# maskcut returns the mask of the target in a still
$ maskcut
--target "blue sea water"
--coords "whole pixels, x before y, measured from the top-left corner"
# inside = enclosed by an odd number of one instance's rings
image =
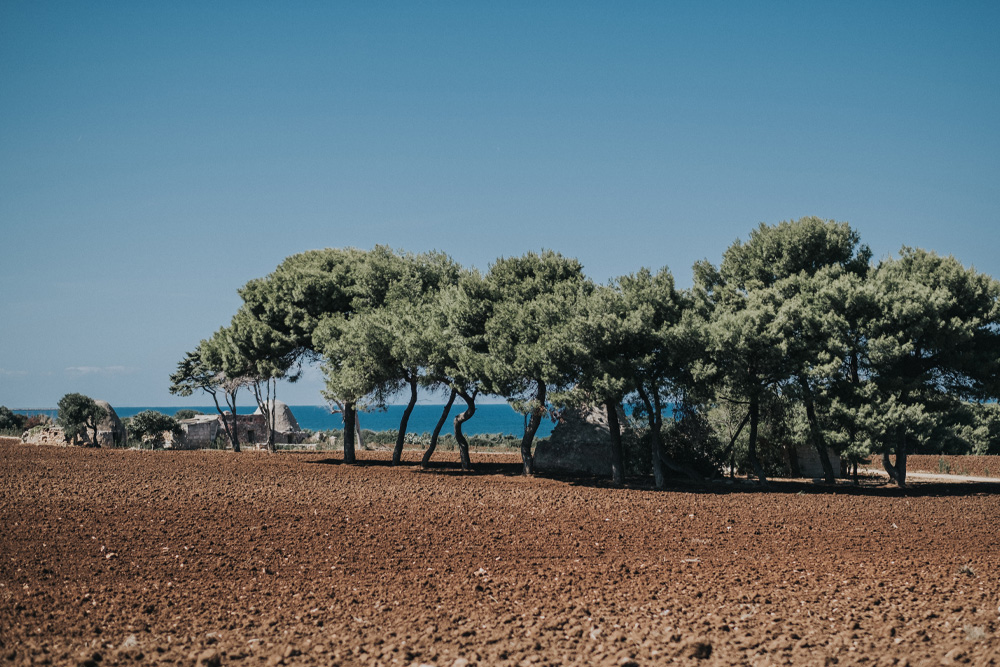
[[[478,405],[472,419],[463,425],[463,432],[467,434],[491,434],[498,433],[516,435],[523,433],[525,424],[523,416],[506,404]],[[326,406],[289,406],[301,428],[316,431],[338,430],[343,428],[343,422],[340,414],[331,414]],[[389,406],[386,411],[363,413],[359,415],[361,428],[376,431],[397,430],[405,406]],[[416,405],[410,417],[406,431],[413,433],[432,433],[444,405]],[[113,407],[120,418],[130,417],[144,410],[153,410],[172,416],[181,408],[173,407]],[[464,409],[464,405],[455,404],[452,409],[442,433],[453,433],[453,419]],[[536,437],[546,437],[551,433],[554,423],[550,418],[543,418]],[[53,409],[35,410],[14,410],[22,414],[46,414],[55,419],[57,410]],[[207,414],[216,414],[215,406],[192,406],[186,409],[194,409]],[[241,406],[236,409],[239,414],[249,414],[255,411],[255,406]]]

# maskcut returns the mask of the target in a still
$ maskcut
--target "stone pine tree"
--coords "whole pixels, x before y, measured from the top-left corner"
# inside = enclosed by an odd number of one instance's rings
[[[582,303],[576,314],[571,337],[575,344],[576,365],[574,393],[582,400],[596,400],[603,405],[608,414],[613,482],[620,485],[625,480],[619,411],[626,396],[636,396],[649,423],[652,467],[657,488],[665,487],[665,466],[687,474],[694,473],[689,468],[669,459],[663,450],[662,439],[663,408],[678,376],[679,362],[676,327],[680,321],[683,309],[670,272],[665,268],[654,274],[647,269],[621,278],[609,285],[596,287]]]
[[[613,483],[620,486],[624,483],[624,460],[622,442],[622,430],[618,413],[625,396],[633,389],[631,367],[636,352],[632,333],[645,327],[644,323],[637,321],[641,316],[628,310],[618,284],[595,286],[581,305],[572,324],[571,338],[576,342],[574,359],[576,383],[571,391],[553,396],[553,401],[566,405],[574,405],[595,402],[603,405],[608,417],[611,470]]]
[[[823,287],[843,274],[865,275],[872,254],[849,225],[810,217],[771,226],[761,224],[745,243],[738,240],[727,250],[718,271],[704,262],[695,266],[696,290],[707,307],[706,348],[708,360],[703,377],[713,377],[727,393],[747,403],[749,415],[748,461],[760,480],[765,479],[757,448],[761,404],[771,396],[796,397],[806,409],[811,441],[818,451],[828,481],[834,480],[817,408],[817,398],[839,370],[850,346],[838,336],[845,328],[829,319],[840,314],[822,311],[831,301],[822,297]]]
[[[468,442],[462,428],[475,415],[477,398],[488,391],[489,350],[486,338],[486,324],[492,311],[493,303],[482,277],[476,269],[462,272],[457,284],[442,290],[433,304],[427,330],[427,340],[431,343],[426,371],[426,382],[449,388],[449,398],[421,464],[427,466],[437,444],[437,436],[456,397],[461,398],[466,408],[454,418],[453,425],[463,470],[470,470],[472,466]]]
[[[97,433],[99,425],[108,415],[106,410],[91,398],[79,393],[70,393],[63,396],[58,403],[57,423],[63,428],[67,442],[71,441],[75,443],[80,436],[85,436],[89,429],[92,434],[91,440],[92,446],[99,446]]]
[[[956,259],[921,250],[903,247],[899,257],[882,261],[867,284],[871,301],[870,318],[866,323],[867,353],[863,369],[869,406],[864,417],[874,451],[881,453],[886,470],[899,486],[905,487],[907,454],[915,441],[928,432],[937,414],[960,407],[960,401],[986,401],[1000,397],[1000,283],[988,276],[962,266]]]
[[[357,274],[362,268],[367,252],[353,248],[329,248],[309,251],[288,257],[268,276],[250,281],[240,289],[244,309],[255,319],[270,329],[273,336],[282,338],[281,347],[293,351],[299,364],[322,361],[325,368],[335,370],[329,359],[323,360],[323,352],[339,335],[337,326],[352,315],[358,306],[364,306],[364,298],[357,294]],[[344,461],[354,463],[355,423],[356,403],[348,400],[343,406],[345,426]]]
[[[574,342],[569,334],[576,311],[590,286],[578,261],[550,251],[538,254],[529,252],[519,257],[498,259],[484,277],[485,297],[492,303],[492,309],[486,322],[485,337],[489,351],[487,373],[493,393],[506,396],[514,408],[529,417],[520,443],[524,475],[534,473],[532,446],[535,434],[547,409],[546,399],[548,391],[567,388],[574,380]]]
[[[404,389],[408,394],[408,401],[401,418],[392,458],[393,465],[400,464],[409,419],[417,400],[420,384],[434,384],[425,376],[433,343],[428,336],[436,298],[441,290],[457,283],[459,266],[442,253],[435,252],[418,255],[393,251],[378,245],[367,257],[357,276],[357,295],[354,315],[342,323],[344,328],[340,338],[341,362],[367,377],[366,384],[372,388],[364,399],[369,408],[384,409],[389,399]]]
[[[266,424],[267,434],[266,444],[268,452],[275,452],[275,417],[274,410],[278,380],[294,382],[299,378],[299,351],[290,344],[289,338],[273,328],[266,321],[256,318],[247,308],[241,308],[233,318],[230,326],[222,331],[235,375],[244,378],[253,395]]]
[[[749,432],[747,462],[759,481],[766,482],[766,473],[758,454],[758,438],[762,404],[789,375],[786,358],[780,351],[778,338],[773,329],[777,309],[771,292],[766,290],[742,291],[723,281],[716,270],[705,262],[695,266],[695,292],[700,303],[709,304],[703,315],[699,335],[704,344],[703,359],[694,367],[693,377],[701,384],[713,387],[716,395],[747,407]]]
[[[187,353],[182,361],[178,363],[177,371],[169,377],[171,384],[169,390],[171,394],[185,397],[190,396],[196,391],[202,391],[211,396],[217,411],[222,421],[224,430],[235,452],[240,452],[239,434],[236,425],[236,399],[240,388],[244,386],[245,379],[229,377],[224,366],[223,354],[219,348],[221,340],[214,338],[210,340],[202,340],[195,351]],[[228,409],[228,418],[219,401],[220,392]]]

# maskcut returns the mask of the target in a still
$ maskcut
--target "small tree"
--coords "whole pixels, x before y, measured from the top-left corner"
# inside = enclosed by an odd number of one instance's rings
[[[129,421],[128,427],[132,436],[141,442],[147,438],[151,440],[151,447],[162,446],[164,439],[164,433],[170,431],[175,439],[182,436],[182,429],[175,418],[153,410],[145,410],[133,416]]]
[[[229,358],[223,348],[223,337],[220,329],[210,340],[202,340],[195,351],[187,353],[182,361],[178,363],[178,370],[170,376],[171,384],[169,390],[171,394],[188,397],[196,390],[203,391],[211,396],[223,423],[223,427],[235,453],[240,451],[239,436],[236,421],[236,400],[239,389],[245,385],[245,379],[227,373],[227,365]],[[219,391],[223,394],[231,419],[228,419],[219,402]]]
[[[107,411],[96,403],[92,398],[78,393],[71,393],[63,396],[58,403],[58,413],[57,422],[64,429],[66,440],[75,442],[79,436],[86,435],[88,428],[93,434],[92,440],[93,446],[98,446],[97,431],[100,422],[108,416]]]
[[[194,418],[194,417],[204,415],[204,413],[200,411],[192,409],[181,409],[176,411],[174,415],[174,419],[179,421]]]

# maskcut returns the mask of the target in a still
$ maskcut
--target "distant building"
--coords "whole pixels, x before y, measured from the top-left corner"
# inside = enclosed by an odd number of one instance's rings
[[[202,415],[189,419],[178,421],[184,433],[183,441],[172,446],[176,449],[194,449],[210,447],[217,437],[223,438],[230,447],[223,418],[233,427],[233,415],[227,410],[222,417],[215,415]],[[264,417],[259,408],[253,415],[235,415],[236,435],[241,445],[251,447],[265,447],[267,442],[268,426]],[[303,441],[307,434],[301,430],[288,405],[280,401],[273,401],[275,433],[275,444],[297,444]]]

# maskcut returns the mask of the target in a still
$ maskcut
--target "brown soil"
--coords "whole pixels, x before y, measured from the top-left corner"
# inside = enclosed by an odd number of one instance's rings
[[[775,481],[765,492],[747,484],[678,487],[666,493],[641,488],[613,489],[592,480],[519,477],[516,457],[478,455],[475,475],[444,466],[425,472],[414,465],[390,468],[383,454],[364,454],[362,465],[346,466],[328,454],[114,451],[3,444],[0,454],[0,664],[233,664],[500,665],[561,664],[843,665],[1000,664],[1000,534],[1000,484],[915,484],[905,493],[887,485],[850,488]]]
[[[1000,478],[1000,456],[956,456],[922,455],[907,457],[907,467],[908,471],[920,472],[945,473],[957,475],[981,477],[995,477]]]

